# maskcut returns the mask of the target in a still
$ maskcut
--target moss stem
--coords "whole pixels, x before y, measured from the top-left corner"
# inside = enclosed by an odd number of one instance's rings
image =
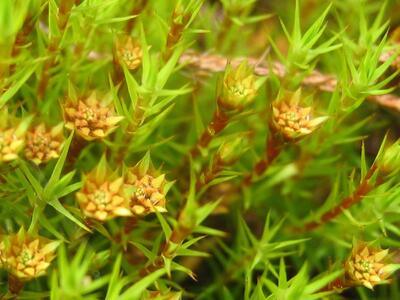
[[[281,153],[283,145],[281,141],[277,137],[276,133],[271,132],[270,136],[267,138],[266,147],[265,157],[257,162],[254,167],[251,173],[247,175],[244,179],[243,183],[247,186],[251,185],[255,176],[259,176],[266,172],[266,171],[279,155]]]
[[[200,149],[202,148],[206,148],[209,144],[215,135],[219,134],[228,124],[230,119],[228,115],[218,106],[217,107],[217,108],[210,123],[208,125],[206,129],[201,136],[196,145],[191,151],[192,158],[193,157],[197,157],[200,153]]]
[[[22,281],[17,277],[11,274],[9,274],[8,277],[8,288],[11,293],[15,295],[18,295],[22,290],[24,286],[24,282]]]
[[[50,75],[50,71],[56,64],[56,55],[58,50],[62,35],[64,34],[73,5],[79,3],[81,0],[61,0],[59,8],[58,17],[58,27],[60,32],[60,36],[52,36],[50,39],[47,50],[47,53],[49,57],[44,65],[41,76],[39,82],[37,92],[39,99],[43,98],[46,92]]]
[[[373,164],[361,182],[352,195],[344,198],[340,203],[324,214],[322,216],[319,221],[313,221],[309,222],[304,225],[304,229],[307,231],[311,231],[331,221],[339,215],[345,210],[358,203],[371,191],[383,182],[379,178],[374,183],[370,182],[371,178],[377,169],[377,165]]]

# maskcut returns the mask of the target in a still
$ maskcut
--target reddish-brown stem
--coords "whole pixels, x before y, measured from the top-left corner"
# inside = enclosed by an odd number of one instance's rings
[[[171,26],[168,34],[166,46],[165,51],[163,54],[163,58],[166,62],[172,55],[175,47],[177,45],[181,38],[186,25],[190,18],[190,15],[188,14],[182,16],[182,21],[178,23],[179,22],[175,22],[175,18],[177,17],[176,12],[174,12],[172,18]]]
[[[55,55],[58,49],[60,40],[62,35],[66,28],[72,7],[75,3],[79,3],[81,0],[62,0],[60,3],[58,15],[58,27],[60,31],[60,36],[54,37],[51,38],[48,47],[47,51],[50,58],[46,62],[43,69],[39,82],[37,91],[39,99],[42,99],[44,96],[47,88],[50,75],[50,69],[54,67],[56,63],[56,59]]]
[[[116,162],[119,164],[124,161],[125,158],[130,147],[131,142],[133,139],[136,131],[142,122],[144,117],[145,109],[142,105],[143,101],[140,97],[137,100],[134,110],[134,115],[133,122],[124,130],[128,131],[124,135],[121,142],[121,145],[116,155]]]
[[[359,203],[369,192],[378,186],[382,182],[379,179],[372,183],[371,184],[370,180],[377,168],[375,164],[371,166],[371,167],[366,175],[362,181],[353,194],[349,196],[344,198],[340,203],[324,214],[322,216],[319,221],[312,221],[304,225],[305,231],[311,231],[329,222],[341,214],[344,210],[349,208],[355,204]]]
[[[279,155],[282,149],[282,144],[279,139],[278,141],[276,134],[275,135],[272,131],[271,133],[267,140],[266,147],[265,158],[257,162],[254,167],[251,173],[244,178],[244,184],[248,186],[252,183],[254,175],[259,176],[263,174],[269,167],[272,163]]]
[[[191,234],[192,230],[192,228],[185,226],[179,222],[178,226],[174,229],[169,240],[168,240],[163,249],[163,254],[167,256],[168,256],[170,247],[168,246],[171,244],[180,244]]]
[[[50,57],[46,62],[44,65],[41,77],[38,86],[38,95],[39,99],[43,98],[47,88],[49,77],[49,73],[51,68],[55,65],[55,61],[56,61],[54,57],[58,47],[59,42],[59,38],[53,38],[50,42],[48,46],[48,50],[47,51]]]
[[[120,63],[117,58],[116,54],[114,54],[113,59],[114,72],[113,73],[112,78],[115,85],[119,85],[124,79],[124,73]]]
[[[87,141],[82,138],[79,136],[74,136],[74,137],[70,146],[70,147],[68,155],[66,170],[70,172],[73,168],[73,166],[77,160],[83,148],[87,145]]]
[[[348,282],[344,279],[339,278],[331,282],[325,287],[320,290],[320,292],[325,292],[338,290],[342,290],[350,287],[354,285]]]
[[[15,58],[19,55],[21,48],[24,44],[26,40],[26,38],[32,30],[34,26],[34,24],[33,20],[31,16],[27,16],[24,22],[22,29],[18,32],[11,50],[11,58]],[[14,63],[9,66],[9,70],[10,74],[14,73],[16,65],[15,63]]]
[[[143,10],[147,4],[148,0],[138,0],[134,5],[130,13],[131,16],[139,15]],[[136,18],[132,18],[127,21],[126,28],[126,32],[129,34],[132,30],[135,24],[136,20]]]
[[[17,295],[20,293],[24,286],[24,282],[22,281],[17,277],[11,274],[9,274],[8,279],[8,288],[11,293]]]
[[[124,232],[126,235],[130,234],[137,225],[137,218],[135,217],[131,217],[127,219],[124,226]]]
[[[217,107],[212,120],[209,124],[206,129],[201,136],[196,145],[191,151],[192,157],[197,157],[200,153],[200,149],[202,148],[206,148],[215,135],[219,134],[227,125],[229,122],[229,116],[223,111],[218,107]]]
[[[201,178],[197,180],[196,187],[196,191],[200,191],[203,187],[213,180],[222,170],[225,164],[224,163],[218,156],[213,160],[211,167],[208,168],[202,172],[203,176],[200,176],[204,178],[203,179],[202,181]]]

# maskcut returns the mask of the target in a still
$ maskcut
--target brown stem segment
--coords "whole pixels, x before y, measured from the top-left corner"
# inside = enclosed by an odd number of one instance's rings
[[[181,39],[185,28],[190,19],[191,15],[189,14],[183,14],[182,17],[182,21],[180,22],[176,22],[176,18],[177,18],[179,13],[176,11],[174,11],[171,24],[170,29],[168,33],[165,51],[163,54],[163,57],[164,61],[168,61],[171,57],[174,51],[175,46],[176,46]]]
[[[203,180],[199,179],[196,184],[196,191],[200,191],[203,187],[213,180],[223,169],[224,165],[225,165],[223,161],[217,156],[213,161],[211,167],[210,167],[203,171]]]
[[[63,34],[66,28],[70,14],[72,8],[75,3],[78,4],[81,0],[61,0],[59,8],[58,17],[58,27],[60,31],[60,36],[55,36],[51,38],[48,47],[47,51],[50,58],[46,62],[43,69],[39,82],[38,87],[38,96],[41,100],[45,95],[48,84],[50,77],[50,71],[56,64],[56,53],[58,49],[62,34]]]
[[[139,15],[145,8],[147,4],[148,0],[138,0],[134,5],[130,13],[131,16]],[[133,29],[137,18],[132,18],[127,21],[126,28],[126,32],[129,34],[132,30]]]
[[[25,20],[21,30],[18,33],[15,39],[13,46],[12,45],[11,56],[12,58],[16,58],[19,54],[21,50],[21,48],[25,43],[28,35],[30,34],[34,27],[34,21],[32,17],[33,16],[28,15]],[[9,66],[9,70],[10,74],[14,73],[15,72],[16,64],[14,63]]]
[[[134,110],[134,116],[133,121],[126,129],[127,133],[125,133],[122,139],[120,148],[117,153],[116,158],[116,162],[119,164],[123,162],[125,158],[128,153],[131,143],[134,137],[137,130],[143,121],[145,111],[145,107],[143,105],[142,107],[143,100],[140,96],[137,100]]]
[[[8,288],[11,293],[17,295],[20,293],[24,286],[24,282],[22,281],[17,277],[11,274],[9,274],[8,279]]]
[[[69,152],[68,154],[67,161],[66,170],[69,171],[73,170],[74,165],[78,159],[79,156],[81,152],[87,145],[88,144],[86,140],[77,135],[75,135],[70,146]]]
[[[244,184],[248,186],[252,183],[254,175],[259,176],[263,174],[267,170],[274,160],[278,157],[282,150],[282,144],[275,133],[271,132],[271,133],[267,140],[265,158],[257,162],[254,167],[251,173],[244,178]]]
[[[136,217],[131,217],[127,219],[124,226],[124,233],[127,235],[129,235],[134,229],[137,225],[138,221]]]
[[[215,135],[219,134],[227,125],[229,122],[229,117],[218,105],[213,117],[212,121],[209,124],[206,129],[201,136],[195,147],[191,150],[191,153],[192,157],[197,157],[200,153],[200,148],[206,148]]]
[[[353,194],[343,199],[340,203],[324,214],[322,216],[319,221],[312,221],[304,225],[305,231],[311,231],[329,222],[335,218],[342,213],[342,211],[349,208],[355,204],[359,203],[369,192],[378,186],[382,182],[379,179],[375,182],[371,184],[370,180],[377,168],[375,164],[371,166],[371,167],[366,175],[362,181]]]
[[[320,292],[326,292],[330,291],[341,290],[354,286],[355,285],[350,283],[344,279],[341,279],[339,278],[331,282],[325,287],[320,290]]]

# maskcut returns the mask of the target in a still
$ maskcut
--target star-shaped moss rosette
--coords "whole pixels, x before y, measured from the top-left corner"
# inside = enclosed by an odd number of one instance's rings
[[[166,195],[173,183],[166,180],[164,174],[154,168],[151,162],[149,153],[147,153],[144,158],[133,167],[126,169],[126,183],[131,190],[131,196],[129,205],[133,214],[138,215],[144,215],[158,211],[159,212],[166,212]]]
[[[218,104],[223,108],[229,110],[240,110],[249,105],[253,101],[257,94],[258,90],[257,78],[254,74],[254,70],[246,61],[242,61],[237,67],[234,67],[230,64],[228,64],[225,70],[223,79],[220,85],[219,89]]]
[[[141,64],[143,55],[142,48],[139,42],[130,36],[122,36],[116,40],[115,52],[117,60],[121,65],[125,65],[129,70],[134,70],[138,68]]]
[[[279,133],[287,140],[295,140],[310,134],[319,127],[322,123],[326,121],[328,117],[326,116],[314,117],[311,106],[305,107],[300,104],[301,98],[301,91],[300,89],[293,93],[286,92],[284,96],[272,103],[272,120],[271,124],[273,130]]]
[[[83,186],[80,191],[76,193],[76,198],[85,216],[101,221],[105,221],[116,217],[123,216],[121,217],[131,216],[132,214],[129,208],[129,196],[124,184],[124,178],[111,171],[104,156],[103,157],[95,168],[89,173],[84,176],[83,181]]]
[[[47,162],[52,159],[58,158],[60,154],[64,140],[63,131],[64,125],[65,124],[61,123],[56,126],[52,127],[48,127],[43,123],[38,125],[31,128],[27,133],[26,138],[25,153],[25,157],[29,160],[33,162],[37,165]]]
[[[97,92],[93,91],[87,98],[69,99],[63,104],[63,108],[65,123],[65,127],[71,130],[75,130],[79,136],[88,141],[104,138],[117,128],[118,124],[124,117],[116,115],[113,104],[111,94],[100,96]]]
[[[28,117],[20,119],[10,115],[10,114],[6,108],[3,108],[0,112],[0,163],[4,162],[8,162],[14,160],[18,158],[18,153],[23,149],[25,142],[25,135],[32,119],[32,117]]]
[[[359,242],[353,247],[351,255],[346,261],[344,266],[346,274],[347,280],[354,285],[362,285],[372,290],[375,285],[387,283],[389,282],[387,278],[391,275],[394,270],[394,265],[390,264],[390,257],[389,252],[386,248],[385,250],[368,246],[365,242]]]
[[[45,275],[46,271],[50,265],[55,256],[55,251],[61,242],[57,241],[53,241],[40,236],[32,236],[27,233],[22,228],[17,234],[13,234],[1,237],[0,248],[0,257],[1,267],[5,269],[12,274],[22,280],[30,280],[40,276]]]

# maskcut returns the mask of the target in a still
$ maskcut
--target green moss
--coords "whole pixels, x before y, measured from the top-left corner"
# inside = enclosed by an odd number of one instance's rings
[[[357,0],[318,1],[210,0],[24,0],[0,0],[0,148],[0,257],[0,298],[9,299],[17,292],[22,299],[258,299],[400,299],[398,282],[389,280],[371,290],[372,284],[364,278],[359,287],[344,263],[360,244],[389,251],[380,274],[386,278],[397,269],[395,258],[400,246],[398,164],[399,64],[399,1]],[[56,251],[56,257],[43,276],[24,282],[12,275],[3,243],[16,232],[24,232],[30,239],[39,236],[63,244]],[[84,201],[87,188],[96,195],[103,210],[109,211],[96,188],[84,180],[90,172],[99,186],[109,186],[117,177],[121,192],[115,202],[121,213],[109,213],[110,218],[91,218],[81,210],[77,197]],[[63,147],[44,154],[44,146],[29,149],[30,157],[51,157],[50,161],[31,162],[24,154],[26,135],[39,125],[53,131],[65,122]],[[148,194],[146,204],[134,204],[135,194]],[[89,115],[79,108],[88,97],[92,103]],[[147,179],[138,190],[134,185],[141,178]],[[294,95],[295,101],[281,102],[287,95]],[[130,59],[130,65],[125,65],[121,53]]]

